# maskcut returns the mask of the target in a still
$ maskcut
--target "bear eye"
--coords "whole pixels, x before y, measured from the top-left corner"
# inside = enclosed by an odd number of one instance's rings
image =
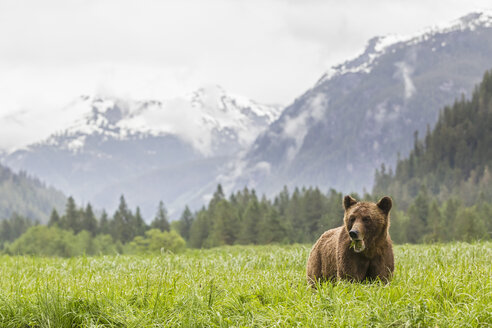
[[[350,223],[353,223],[355,221],[355,217],[353,216],[349,218]]]
[[[363,222],[365,222],[366,223],[370,221],[370,217],[366,216],[367,217],[363,217]]]

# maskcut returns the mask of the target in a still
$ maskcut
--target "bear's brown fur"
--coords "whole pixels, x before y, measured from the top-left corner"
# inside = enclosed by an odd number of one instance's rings
[[[362,281],[367,279],[371,280],[379,278],[383,281],[388,282],[394,270],[394,260],[391,239],[389,235],[390,213],[392,202],[391,197],[383,197],[378,203],[366,202],[358,202],[350,196],[345,196],[343,203],[345,210],[343,226],[329,230],[322,234],[311,250],[307,264],[307,273],[308,281],[313,285],[319,280],[346,279],[352,281]]]

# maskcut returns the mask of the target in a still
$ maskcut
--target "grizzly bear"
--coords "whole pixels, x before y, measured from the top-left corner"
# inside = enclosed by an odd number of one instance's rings
[[[378,203],[366,202],[359,202],[350,196],[345,196],[343,202],[345,211],[344,218],[344,225],[324,232],[314,245],[310,253],[307,265],[307,279],[313,287],[317,281],[340,279],[345,279],[351,281],[359,281],[380,279],[385,282],[389,281],[394,269],[394,261],[391,238],[389,234],[390,218],[390,212],[392,205],[391,197],[382,197]]]

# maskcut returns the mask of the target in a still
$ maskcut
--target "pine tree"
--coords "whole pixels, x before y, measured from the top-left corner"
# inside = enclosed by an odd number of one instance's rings
[[[188,206],[186,206],[185,209],[182,214],[179,221],[179,232],[182,237],[187,241],[189,241],[190,237],[190,231],[193,221],[193,216]]]
[[[81,222],[80,213],[78,210],[74,200],[72,196],[70,196],[67,200],[67,202],[64,216],[62,218],[62,223],[61,225],[63,229],[72,230],[75,234],[78,233],[81,229]]]
[[[303,199],[303,217],[306,233],[302,241],[305,242],[311,242],[316,240],[319,236],[319,228],[322,221],[322,217],[325,212],[325,206],[321,192],[318,188],[313,189],[309,188],[305,193]]]
[[[110,224],[107,213],[104,209],[99,220],[98,233],[99,234],[110,234]]]
[[[54,226],[60,227],[61,219],[56,209],[54,207],[51,213],[49,221],[48,220],[48,225],[49,227]]]
[[[415,243],[421,242],[423,237],[427,230],[428,225],[429,207],[429,198],[427,190],[425,186],[422,186],[419,193],[416,198],[414,202],[411,206],[408,211],[410,221],[407,231],[408,242]]]
[[[443,241],[445,238],[443,229],[442,224],[442,220],[440,210],[436,200],[434,199],[431,203],[429,208],[428,219],[428,233],[424,237],[425,242],[435,241]]]
[[[260,224],[260,229],[258,238],[258,242],[261,244],[279,243],[283,242],[287,240],[287,231],[285,226],[284,226],[280,215],[276,209],[272,207],[270,207],[264,217]]]
[[[225,198],[225,196],[221,184],[218,184],[216,191],[215,191],[211,200],[209,203],[209,208],[213,208],[215,205],[216,204]]]
[[[209,247],[213,246],[228,245],[232,245],[236,240],[238,232],[238,222],[237,215],[232,207],[228,201],[223,199],[214,204],[213,211],[211,212],[211,216],[213,219],[213,223],[212,230],[209,235],[209,238],[207,244]]]
[[[190,231],[190,246],[194,248],[199,248],[206,247],[205,241],[206,241],[209,235],[210,228],[211,224],[211,221],[208,215],[208,211],[203,207],[197,214],[195,219],[192,224]]]
[[[124,243],[131,241],[134,234],[132,230],[131,224],[133,220],[133,215],[130,210],[129,210],[124,197],[123,194],[120,198],[120,202],[117,210],[113,216],[111,227],[111,234],[114,240],[118,240]]]
[[[82,214],[81,230],[85,230],[89,232],[92,236],[95,236],[97,232],[97,220],[93,212],[92,207],[89,202]]]
[[[140,209],[138,206],[136,209],[135,217],[134,215],[133,230],[134,234],[133,234],[132,239],[132,241],[135,236],[144,236],[145,233],[147,229],[147,226],[141,215]]]
[[[162,201],[159,202],[157,213],[152,223],[151,224],[151,228],[156,229],[158,229],[162,231],[170,231],[170,226],[167,214],[167,211]]]
[[[241,223],[239,236],[238,237],[238,242],[241,244],[257,244],[258,242],[259,228],[260,230],[259,224],[261,221],[261,216],[259,203],[256,197],[253,197],[250,201],[246,209]]]
[[[287,210],[286,214],[286,218],[289,228],[289,241],[294,242],[300,243],[303,239],[305,227],[302,217],[302,209],[301,194],[298,188],[296,187],[291,197]]]

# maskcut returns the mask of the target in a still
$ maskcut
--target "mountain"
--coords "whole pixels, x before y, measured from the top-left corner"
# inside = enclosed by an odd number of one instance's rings
[[[50,214],[53,208],[60,210],[64,208],[66,199],[64,195],[59,191],[47,186],[38,179],[28,176],[24,171],[17,174],[8,168],[0,165],[0,220],[10,218],[14,213],[42,222],[47,222]]]
[[[479,82],[484,72],[492,66],[492,13],[473,13],[447,25],[430,29],[418,34],[406,37],[390,36],[372,38],[361,55],[334,67],[323,75],[315,85],[295,100],[270,127],[257,138],[249,151],[232,165],[228,175],[222,177],[222,182],[231,189],[240,188],[246,184],[270,195],[286,186],[314,185],[324,188],[333,188],[346,192],[370,189],[373,183],[375,170],[383,163],[394,166],[399,156],[406,156],[412,148],[415,130],[421,135],[436,123],[441,109],[463,95],[469,96],[475,84]]]
[[[124,194],[130,203],[141,206],[142,212],[148,219],[155,214],[159,200],[163,200],[171,212],[181,211],[190,198],[200,201],[195,194],[202,195],[206,193],[208,185],[215,187],[215,177],[219,174],[221,167],[239,152],[247,148],[255,139],[280,113],[280,107],[263,105],[242,97],[228,94],[219,86],[210,86],[178,98],[166,100],[133,101],[119,98],[82,96],[71,103],[63,110],[86,113],[69,127],[37,143],[4,156],[2,161],[16,170],[25,170],[36,175],[79,200],[111,210],[116,207],[120,195]]]
[[[488,71],[469,99],[461,99],[442,111],[433,130],[428,132],[423,140],[416,140],[413,149],[407,157],[398,161],[395,172],[377,171],[374,189],[375,194],[389,193],[408,204],[417,194],[421,186],[425,186],[433,194],[438,195],[442,201],[453,195],[470,205],[483,201],[492,202],[492,186],[491,182],[492,156],[492,71]]]

